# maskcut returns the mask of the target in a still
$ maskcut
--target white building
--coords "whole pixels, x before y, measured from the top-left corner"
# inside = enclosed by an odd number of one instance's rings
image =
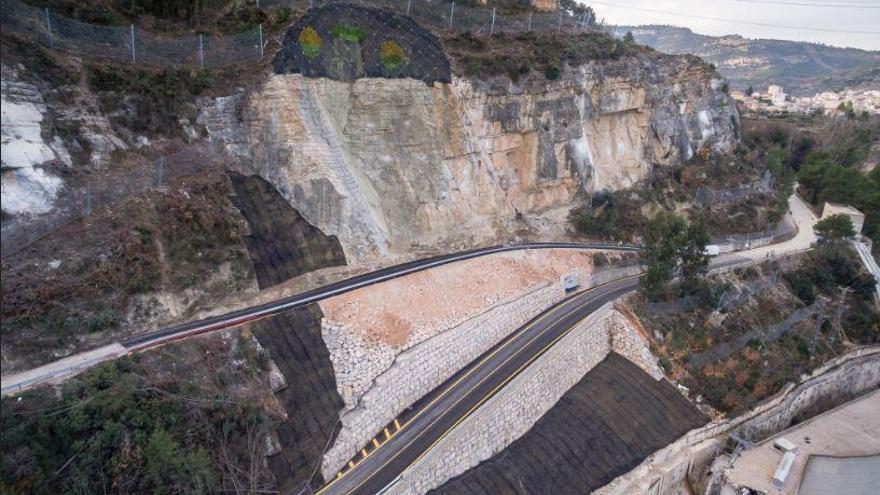
[[[862,230],[865,217],[863,213],[851,206],[828,202],[824,204],[822,215],[822,219],[824,219],[834,215],[841,214],[850,218],[854,230],[856,234],[860,234]]]

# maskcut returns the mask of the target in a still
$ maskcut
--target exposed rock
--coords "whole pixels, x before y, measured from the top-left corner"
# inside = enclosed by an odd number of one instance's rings
[[[364,77],[407,78],[419,79],[429,83],[450,81],[450,65],[437,38],[408,17],[397,15],[385,10],[349,5],[333,4],[309,11],[289,29],[284,39],[282,50],[277,53],[273,63],[276,73],[283,74],[300,73],[309,77],[324,77],[341,81],[351,81]],[[403,60],[399,66],[391,68],[382,62],[380,51],[385,42],[395,42],[403,51]],[[312,57],[307,56],[299,43],[300,36],[305,28],[313,28],[320,38],[320,51]],[[339,29],[353,29],[347,38],[338,34]]]
[[[364,78],[351,82],[307,78],[299,74],[273,75],[258,93],[202,101],[202,117],[211,138],[255,165],[261,176],[276,186],[304,218],[327,234],[337,235],[350,263],[357,264],[401,255],[426,247],[446,249],[492,243],[511,237],[525,225],[540,225],[540,218],[552,218],[541,234],[558,238],[568,229],[563,217],[579,192],[624,188],[647,177],[653,167],[679,164],[702,148],[729,152],[738,140],[738,115],[732,100],[712,73],[691,58],[654,55],[566,68],[561,79],[552,82],[534,74],[515,84],[506,79],[487,82],[453,77],[452,83],[427,85],[418,80]]]

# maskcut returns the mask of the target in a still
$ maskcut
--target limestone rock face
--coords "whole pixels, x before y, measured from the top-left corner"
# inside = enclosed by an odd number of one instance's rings
[[[436,82],[429,86],[420,80],[364,78],[348,82],[290,74],[273,74],[259,92],[202,101],[202,121],[213,139],[253,164],[255,169],[276,187],[308,221],[330,235],[338,235],[350,263],[362,263],[427,249],[456,248],[501,242],[527,230],[540,230],[545,238],[565,234],[565,215],[579,193],[623,189],[647,177],[654,167],[678,164],[703,147],[719,152],[732,150],[738,139],[739,115],[723,84],[692,58],[652,55],[566,68],[556,82],[535,74],[515,84],[504,78],[486,82],[454,77],[449,84]]]

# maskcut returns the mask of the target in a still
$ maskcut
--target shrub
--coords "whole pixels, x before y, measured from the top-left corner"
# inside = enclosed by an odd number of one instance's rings
[[[348,42],[359,43],[365,38],[366,34],[363,29],[357,26],[350,25],[343,23],[338,23],[331,28],[331,33],[336,37]]]
[[[405,53],[402,47],[394,41],[385,41],[380,48],[380,59],[382,63],[387,70],[391,71],[399,67],[403,62],[405,58]]]
[[[549,80],[554,80],[558,78],[560,74],[560,69],[558,65],[551,63],[545,69],[544,73],[545,77]]]
[[[307,58],[315,58],[320,52],[323,45],[323,40],[314,28],[307,26],[302,31],[298,37],[298,42],[304,54]]]

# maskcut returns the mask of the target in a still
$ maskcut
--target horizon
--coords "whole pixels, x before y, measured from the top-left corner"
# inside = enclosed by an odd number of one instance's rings
[[[880,51],[880,2],[857,0],[723,0],[710,3],[698,0],[626,0],[613,3],[602,0],[579,2],[593,7],[599,19],[612,26],[628,26],[663,25],[686,28],[698,34],[717,37],[735,35],[750,39],[763,39],[813,43],[840,48],[854,48],[874,52]]]
[[[765,37],[753,37],[733,32],[722,34],[712,34],[699,31],[691,27],[682,25],[658,23],[651,23],[649,24],[608,24],[608,26],[616,28],[631,28],[633,29],[642,28],[658,27],[680,29],[686,29],[699,36],[706,36],[715,38],[738,37],[752,41],[780,41],[785,42],[813,44],[828,47],[847,50],[847,49],[858,50],[873,53],[880,55],[880,49],[871,49],[849,46],[835,45],[820,41],[800,40],[801,41],[781,38]]]

